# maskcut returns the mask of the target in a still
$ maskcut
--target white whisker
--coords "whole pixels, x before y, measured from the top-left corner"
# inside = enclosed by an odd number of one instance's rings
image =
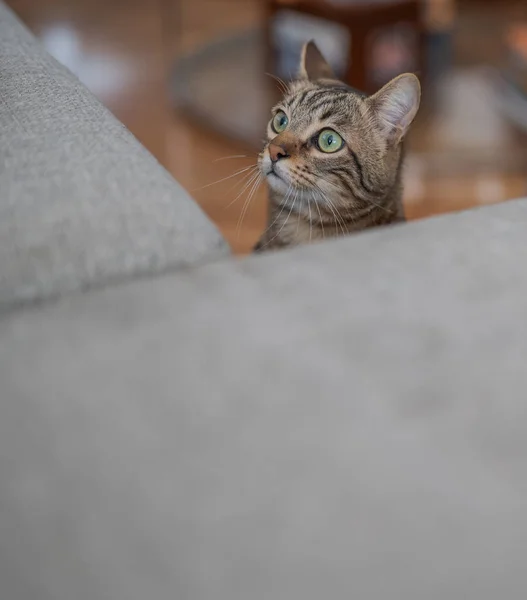
[[[212,162],[215,163],[225,160],[231,159],[242,158],[246,158],[249,156],[247,155],[230,155],[232,156],[227,156],[214,159]]]
[[[318,212],[320,220],[320,224],[322,229],[322,236],[324,240],[325,238],[324,226],[322,217],[321,212],[313,192],[313,200]]]
[[[274,220],[273,221],[265,230],[262,234],[262,238],[268,231],[270,231],[274,225],[278,220],[283,212],[290,194],[293,190],[293,188],[292,184],[290,184],[284,200],[282,204],[280,212],[276,215]]]
[[[270,77],[276,81],[279,85],[278,86],[281,92],[285,94],[289,91],[289,87],[288,86],[281,78],[270,73],[266,72],[265,75]]]
[[[236,233],[237,237],[239,237],[240,230],[247,211],[254,196],[262,180],[262,176],[259,172],[258,175],[251,188],[248,197],[244,203],[240,217],[237,224]]]
[[[287,223],[291,215],[296,203],[297,198],[298,190],[295,190],[295,195],[289,212],[284,222],[278,232],[269,240],[261,247],[264,248],[268,245],[275,239],[278,237]]]
[[[312,216],[311,209],[310,200],[311,199],[307,198],[309,214],[309,224],[310,228],[309,233],[309,241],[311,244],[312,238]]]
[[[344,229],[345,228],[348,235],[349,231],[342,216],[339,213],[337,208],[332,201],[322,190],[318,184],[313,184],[317,190],[319,194],[325,202],[335,218],[337,224],[340,228],[343,234],[345,234]]]
[[[260,175],[259,171],[255,171],[257,172],[252,172],[244,175],[245,182],[240,192],[236,196],[225,208],[225,210],[232,206],[242,195],[251,185],[258,177]]]
[[[338,210],[330,199],[326,199],[328,203],[328,206],[335,218],[337,224],[340,228],[343,235],[349,234],[348,228],[343,218],[339,215]]]
[[[386,212],[390,213],[391,211],[385,207],[377,203],[372,200],[370,195],[364,194],[363,194],[361,198],[375,207]],[[326,184],[327,183],[336,189],[340,191],[341,191],[340,187],[328,180],[326,180]]]
[[[245,172],[256,167],[257,167],[256,163],[255,165],[251,165],[240,170],[228,176],[195,189],[191,190],[192,193],[196,192],[211,186],[222,182],[232,178]]]

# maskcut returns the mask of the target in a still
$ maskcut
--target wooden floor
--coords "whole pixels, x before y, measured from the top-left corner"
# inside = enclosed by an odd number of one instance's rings
[[[6,0],[22,19],[40,38],[52,54],[69,67],[173,174],[218,225],[236,252],[248,252],[264,226],[266,194],[263,184],[255,194],[243,218],[245,193],[233,202],[243,185],[242,176],[224,179],[257,160],[254,151],[209,132],[190,122],[170,105],[166,85],[170,66],[181,53],[191,52],[211,39],[261,22],[261,2],[254,0]],[[499,32],[508,20],[505,2],[498,15],[477,4],[461,15],[456,42],[457,67],[445,84],[433,109],[425,110],[415,132],[407,167],[405,197],[407,214],[412,218],[510,199],[527,193],[525,165],[522,152],[526,141],[507,124],[479,86],[481,66],[491,64],[499,52]]]

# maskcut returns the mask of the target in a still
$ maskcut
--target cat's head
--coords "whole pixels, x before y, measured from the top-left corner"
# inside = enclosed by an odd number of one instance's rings
[[[401,157],[401,143],[418,110],[420,99],[420,83],[414,74],[404,74],[394,79],[372,96],[363,95],[337,80],[328,64],[314,43],[309,41],[303,48],[298,78],[290,84],[283,98],[273,109],[267,132],[267,142],[259,157],[259,165],[271,188],[285,205],[298,201],[298,209],[310,199],[322,207],[337,209],[359,209],[383,197],[398,181]]]

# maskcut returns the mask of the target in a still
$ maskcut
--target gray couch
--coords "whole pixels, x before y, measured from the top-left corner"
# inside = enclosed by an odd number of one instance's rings
[[[527,268],[527,202],[520,201],[358,235],[354,237],[245,260],[232,259],[220,235],[195,204],[143,148],[65,69],[49,58],[7,9],[0,9],[0,600],[393,600],[517,600],[527,597]]]

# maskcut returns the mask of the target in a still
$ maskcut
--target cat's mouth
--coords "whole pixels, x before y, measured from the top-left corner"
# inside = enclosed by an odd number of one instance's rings
[[[269,162],[266,164],[262,165],[262,172],[267,180],[269,185],[275,192],[283,194],[287,193],[290,187],[289,174],[286,169],[282,167]]]
[[[266,174],[267,177],[274,177],[284,183],[287,183],[287,180],[276,170],[274,165],[272,165]]]

